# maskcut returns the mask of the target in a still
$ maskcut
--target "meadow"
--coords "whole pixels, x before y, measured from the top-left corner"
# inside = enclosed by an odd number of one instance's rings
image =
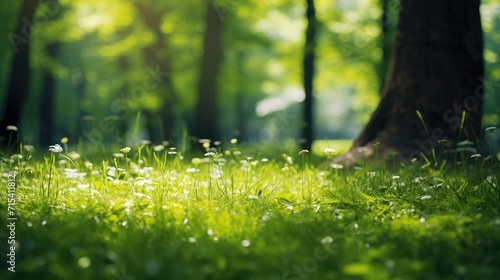
[[[41,147],[21,146],[20,154],[3,154],[0,168],[2,175],[0,208],[2,255],[0,279],[305,279],[493,279],[500,274],[500,212],[499,166],[495,158],[465,152],[454,162],[445,166],[431,162],[415,162],[395,169],[361,163],[352,170],[339,165],[323,165],[328,159],[340,153],[335,142],[328,142],[310,152],[287,146],[243,145],[234,140],[224,145],[205,142],[206,151],[186,153],[181,147],[143,142],[131,147],[70,145],[64,138],[61,146]],[[463,159],[470,159],[473,163],[463,164]],[[11,251],[11,239],[16,246]]]

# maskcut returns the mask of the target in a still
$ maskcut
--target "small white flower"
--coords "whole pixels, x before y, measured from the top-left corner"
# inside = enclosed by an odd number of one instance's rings
[[[59,153],[63,152],[63,148],[58,144],[54,144],[56,145],[49,146],[49,151],[55,153]]]
[[[153,147],[153,149],[155,152],[159,152],[163,150],[164,148],[165,150],[165,146],[163,145],[157,145]]]
[[[322,245],[323,244],[328,244],[333,242],[334,241],[332,237],[328,236],[327,236],[325,237],[321,240]]]
[[[122,152],[124,154],[126,154],[130,152],[131,150],[131,148],[129,147],[125,147],[121,149],[120,148],[120,152]]]
[[[485,129],[488,133],[491,133],[496,130],[496,127],[489,127]]]
[[[12,125],[8,125],[6,128],[6,130],[11,131],[18,131],[18,128],[16,126]]]
[[[334,169],[343,169],[343,165],[339,164],[332,163],[330,166]]]
[[[33,152],[34,150],[34,146],[32,145],[24,145],[23,148],[28,152]]]
[[[335,150],[330,148],[327,148],[322,151],[326,154],[331,154],[335,153]]]
[[[251,244],[250,240],[244,239],[246,240],[241,241],[241,245],[244,247],[249,247]]]

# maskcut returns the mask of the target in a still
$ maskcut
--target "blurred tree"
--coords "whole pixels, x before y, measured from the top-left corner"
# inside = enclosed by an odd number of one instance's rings
[[[5,146],[11,132],[6,129],[9,125],[19,126],[19,123],[23,102],[27,93],[27,88],[29,77],[30,38],[33,26],[35,10],[39,1],[35,0],[25,0],[22,5],[16,29],[14,33],[9,33],[8,38],[14,51],[14,55],[11,66],[10,76],[4,110],[0,122],[0,145]],[[18,138],[15,139],[14,147],[17,147]]]
[[[60,51],[61,47],[58,36],[52,35],[52,38],[46,34],[45,38],[43,39],[45,46],[45,52],[42,61],[44,61],[42,69],[41,99],[39,103],[39,108],[40,120],[38,140],[39,143],[45,146],[49,146],[56,142],[57,139],[54,139],[55,130],[54,123],[54,117],[57,111],[54,107],[55,102],[54,98],[56,85],[57,81],[55,72],[52,66],[56,61]],[[62,13],[58,0],[54,0],[49,4],[57,7],[57,13],[51,17],[51,21],[55,21],[61,17]],[[43,2],[39,7],[40,11],[47,8]]]
[[[301,141],[302,139],[302,149],[311,150],[313,138],[313,90],[314,66],[316,42],[315,43],[317,21],[315,14],[314,0],[306,0],[307,7],[306,12],[307,26],[306,31],[303,62],[303,77],[305,96],[303,104],[303,119]]]
[[[223,18],[219,18],[218,9],[211,1],[207,2],[206,19],[206,30],[204,35],[203,52],[201,62],[200,74],[198,84],[198,98],[195,109],[195,117],[193,130],[191,131],[192,135],[200,139],[220,140],[220,136],[218,116],[218,99],[217,95],[218,89],[218,79],[220,67],[223,58],[222,43],[222,32],[223,26],[222,22]]]
[[[50,70],[44,67],[43,71],[41,95],[41,100],[39,104],[40,112],[40,122],[39,139],[39,143],[45,146],[48,146],[54,143],[53,135],[54,129],[54,116],[55,112],[54,107],[54,93],[55,89],[56,81],[53,75]],[[46,45],[46,54],[48,57],[48,59],[55,59],[59,51],[60,46],[58,42],[54,42]]]
[[[155,142],[159,142],[172,137],[174,122],[173,104],[175,103],[175,91],[171,77],[171,58],[169,55],[169,47],[166,42],[168,36],[161,31],[161,21],[164,11],[155,8],[156,6],[151,4],[146,5],[142,2],[136,2],[135,4],[140,15],[146,25],[153,33],[155,38],[153,43],[147,46],[143,49],[145,65],[156,72],[156,76],[151,78],[158,80],[158,86],[153,90],[161,92],[163,102],[159,112],[145,111],[145,115],[147,119],[146,124],[150,140]]]
[[[447,139],[451,145],[465,139],[476,141],[481,137],[482,89],[483,69],[484,65],[482,53],[483,43],[479,8],[480,0],[461,1],[445,0],[441,1],[425,0],[418,1],[402,0],[398,26],[396,33],[393,53],[390,67],[380,103],[362,132],[355,140],[350,151],[334,160],[351,166],[358,159],[384,159],[393,152],[398,152],[400,160],[407,162],[423,153],[429,155],[440,146],[439,140]],[[421,117],[416,114],[419,110]]]

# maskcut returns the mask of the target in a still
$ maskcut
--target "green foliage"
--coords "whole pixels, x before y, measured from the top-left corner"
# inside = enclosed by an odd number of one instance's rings
[[[82,135],[84,129],[97,129],[102,120],[119,114],[113,104],[120,102],[128,111],[119,118],[126,128],[137,111],[161,112],[164,102],[172,102],[178,128],[186,127],[197,101],[196,97],[205,21],[205,2],[200,0],[138,1],[59,0],[56,6],[51,1],[41,2],[37,11],[38,21],[32,25],[36,34],[29,38],[32,50],[31,67],[30,98],[26,101],[22,125],[25,139],[34,140],[41,123],[33,116],[40,113],[41,70],[47,70],[57,81],[54,97],[56,101],[57,134]],[[257,115],[255,109],[262,100],[281,96],[291,88],[302,88],[302,62],[305,22],[305,1],[232,1],[220,0],[213,2],[223,24],[223,46],[224,58],[220,73],[218,99],[222,117],[221,129],[227,138],[234,136],[237,130],[244,130],[237,120],[241,117],[246,125],[247,134],[256,135],[257,140],[266,140],[263,130],[276,130],[275,123],[285,115],[289,116],[287,123],[278,127],[284,136],[294,138],[299,128],[300,113],[297,99],[286,108],[264,116]],[[381,0],[316,0],[318,27],[315,79],[314,83],[316,128],[318,138],[352,138],[357,134],[377,105],[390,51],[383,56],[383,49],[391,40],[397,23],[399,0],[387,0],[387,36],[383,38],[381,18],[383,13]],[[498,108],[500,69],[498,65],[499,41],[499,1],[482,1],[481,11],[485,41],[484,57],[486,62],[485,89],[487,96],[483,121],[485,125],[497,125],[500,119]],[[173,82],[172,90],[162,86],[147,90],[134,97],[148,73],[146,69],[151,63],[145,60],[145,52],[160,41],[164,47],[152,55],[158,62],[170,64],[169,74]],[[3,40],[0,44],[0,86],[2,99],[6,88],[13,50],[9,40]],[[20,4],[4,2],[1,10],[5,23],[0,28],[0,35],[6,39],[17,23]],[[46,49],[47,44],[59,44],[61,50],[56,57],[48,56]],[[81,119],[85,115],[92,116],[95,121],[82,124]],[[147,8],[146,17],[140,12],[140,6]],[[498,133],[492,136],[498,142]]]
[[[395,170],[365,166],[349,172],[338,168],[317,168],[324,158],[317,154],[288,150],[287,154],[264,157],[258,152],[261,147],[244,148],[234,144],[222,149],[218,146],[204,154],[185,155],[173,147],[161,145],[152,146],[146,142],[137,147],[98,147],[101,152],[65,145],[62,155],[70,157],[75,164],[53,153],[47,154],[43,148],[24,147],[22,154],[3,159],[0,168],[2,185],[7,186],[8,174],[15,175],[16,255],[16,273],[7,272],[5,261],[1,266],[2,279],[126,279],[127,275],[136,279],[291,279],[307,276],[311,279],[442,279],[446,278],[493,279],[499,272],[500,221],[498,217],[500,201],[498,166],[487,159],[478,159],[473,166],[457,165],[456,171],[448,170],[441,171],[415,164]],[[0,219],[7,220],[7,192],[4,188],[0,202]]]

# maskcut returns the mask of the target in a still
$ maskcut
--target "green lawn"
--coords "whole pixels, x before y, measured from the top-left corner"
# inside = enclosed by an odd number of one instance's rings
[[[480,156],[472,166],[455,164],[444,171],[415,163],[394,171],[362,165],[354,170],[322,167],[326,157],[290,149],[284,154],[257,147],[243,147],[235,143],[215,153],[184,155],[170,147],[148,145],[132,149],[126,154],[120,153],[120,147],[104,148],[64,147],[62,154],[71,158],[74,163],[56,153],[48,153],[48,147],[23,148],[22,155],[14,155],[2,161],[0,215],[1,225],[15,223],[14,231],[3,225],[0,231],[2,256],[0,279],[279,279],[495,279],[500,273],[500,212],[499,166]],[[9,271],[10,245],[6,244],[13,232],[15,241],[15,273]],[[14,212],[8,212],[8,198],[15,198]]]

